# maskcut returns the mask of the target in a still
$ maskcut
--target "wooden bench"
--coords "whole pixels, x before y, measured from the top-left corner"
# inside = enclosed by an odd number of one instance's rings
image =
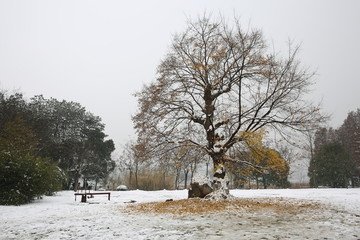
[[[110,194],[112,193],[108,192],[95,192],[89,193],[91,192],[87,192],[83,193],[77,193],[73,194],[75,195],[75,202],[76,200],[76,196],[82,196],[81,201],[82,202],[86,202],[87,195],[88,196],[93,197],[93,195],[108,195],[108,200],[110,200]]]

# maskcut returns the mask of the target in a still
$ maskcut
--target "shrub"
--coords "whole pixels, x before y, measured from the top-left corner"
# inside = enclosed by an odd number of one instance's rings
[[[36,197],[38,197],[45,194],[48,195],[61,189],[61,181],[62,177],[61,173],[55,164],[53,164],[47,159],[28,155],[20,157],[15,157],[8,154],[0,153],[0,160],[0,204],[3,205],[18,205],[27,203]]]
[[[3,125],[0,134],[0,205],[18,205],[27,203],[36,197],[46,194],[48,195],[56,191],[61,189],[61,180],[63,177],[56,164],[45,158],[39,157],[37,153],[37,144],[35,136],[32,131],[21,118],[16,118]]]

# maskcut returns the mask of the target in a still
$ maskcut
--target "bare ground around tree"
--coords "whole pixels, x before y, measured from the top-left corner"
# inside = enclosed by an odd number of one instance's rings
[[[215,202],[198,199],[193,199],[165,202],[157,202],[131,205],[126,209],[127,213],[136,215],[140,214],[144,217],[142,227],[148,229],[146,226],[153,225],[153,229],[158,231],[157,239],[360,239],[360,216],[356,214],[333,208],[329,205],[321,204],[314,201],[290,199],[288,198],[262,198],[260,199],[242,199],[230,201],[225,201]],[[157,220],[161,217],[161,221]]]

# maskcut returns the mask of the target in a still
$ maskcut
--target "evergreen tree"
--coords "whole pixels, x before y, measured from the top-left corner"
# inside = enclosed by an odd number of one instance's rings
[[[360,109],[356,109],[358,110],[350,112],[342,125],[338,131],[339,140],[349,154],[352,163],[354,167],[352,177],[352,183],[353,187],[360,186]]]
[[[0,132],[4,132],[5,123],[10,123],[16,118],[20,118],[23,123],[33,134],[33,140],[28,143],[36,142],[36,148],[31,152],[32,156],[50,159],[52,164],[60,167],[63,173],[67,175],[67,182],[64,182],[63,188],[68,189],[74,182],[77,183],[80,176],[85,175],[96,180],[104,179],[114,167],[114,162],[111,158],[111,154],[114,150],[114,144],[112,140],[105,140],[106,136],[104,132],[104,125],[101,121],[101,118],[96,116],[89,112],[78,103],[65,101],[59,101],[53,98],[47,99],[40,95],[32,98],[30,102],[26,102],[23,98],[21,94],[15,94],[8,96],[4,93],[0,92]]]
[[[337,129],[328,128],[321,128],[315,133],[314,148],[315,153],[319,154],[321,148],[326,145],[332,143],[337,143],[342,146],[345,152],[347,153],[349,160],[346,161],[348,165],[344,166],[346,168],[351,168],[351,183],[353,187],[360,186],[360,108],[359,110],[350,112],[341,127]],[[317,173],[319,169],[317,169],[317,164],[314,162],[315,160],[313,156],[310,163],[309,174],[312,186],[320,185],[317,182]],[[347,171],[342,169],[341,171]]]
[[[322,146],[316,151],[313,159],[311,159],[309,168],[310,184],[311,187],[325,186],[332,187],[347,187],[352,174],[352,165],[350,160],[349,155],[345,150],[343,146],[335,142],[331,142],[333,143],[328,143]]]

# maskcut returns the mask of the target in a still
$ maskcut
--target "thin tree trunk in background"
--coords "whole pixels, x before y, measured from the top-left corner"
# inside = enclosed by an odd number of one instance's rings
[[[136,163],[135,170],[135,189],[138,189],[138,166]]]
[[[187,168],[184,172],[185,178],[184,185],[184,189],[187,189],[187,182],[189,170]]]
[[[177,190],[179,186],[178,187],[179,175],[180,171],[177,167],[176,171],[175,184],[175,189]]]
[[[74,186],[74,190],[75,192],[80,188],[79,183],[80,174],[78,168],[77,168],[75,172]]]
[[[129,185],[132,186],[132,172],[130,169],[129,174]]]
[[[166,189],[166,171],[163,171],[163,189]]]
[[[267,189],[267,184],[266,179],[264,174],[263,177],[262,175],[264,189]]]

